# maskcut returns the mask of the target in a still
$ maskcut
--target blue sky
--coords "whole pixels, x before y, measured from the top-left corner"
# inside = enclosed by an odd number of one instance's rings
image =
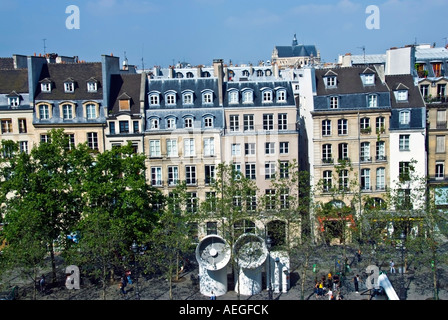
[[[314,0],[146,0],[87,0],[83,1],[47,0],[1,0],[0,11],[0,29],[2,40],[0,46],[0,57],[9,57],[15,54],[31,55],[44,52],[44,38],[47,53],[53,52],[66,56],[76,56],[85,61],[100,61],[102,54],[113,54],[123,59],[125,51],[129,63],[148,68],[157,65],[164,67],[185,60],[193,65],[204,64],[209,66],[216,57],[237,64],[269,60],[275,45],[290,45],[295,33],[299,43],[316,45],[324,61],[333,63],[341,53],[363,54],[363,46],[367,54],[385,53],[389,47],[399,47],[417,42],[445,46],[447,39],[446,16],[448,5],[447,0]],[[66,21],[70,15],[65,10],[70,5],[76,5],[79,9],[80,29],[66,29]],[[371,14],[365,11],[370,4],[379,8],[379,29],[368,29],[365,22]]]

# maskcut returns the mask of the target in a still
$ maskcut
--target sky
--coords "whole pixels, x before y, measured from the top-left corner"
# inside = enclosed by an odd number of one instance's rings
[[[88,0],[81,1],[50,0],[0,0],[0,57],[10,57],[14,54],[30,55],[48,53],[56,53],[61,56],[77,57],[88,62],[101,61],[102,54],[119,56],[121,61],[126,57],[130,63],[140,68],[165,67],[181,62],[187,62],[194,66],[201,65],[211,66],[214,59],[223,59],[225,63],[244,64],[270,60],[274,46],[290,46],[295,33],[299,44],[316,45],[324,62],[335,62],[341,54],[384,54],[387,49],[416,43],[435,44],[440,47],[446,45],[448,34],[446,24],[447,0],[278,0]]]

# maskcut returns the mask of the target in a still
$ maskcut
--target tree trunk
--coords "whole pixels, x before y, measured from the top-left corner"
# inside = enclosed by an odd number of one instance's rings
[[[51,259],[52,275],[52,282],[53,284],[56,283],[56,265],[55,260],[54,247],[52,242],[50,242],[50,255]]]

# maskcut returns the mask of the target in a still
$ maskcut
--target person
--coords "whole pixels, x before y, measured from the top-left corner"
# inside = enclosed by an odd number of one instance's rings
[[[358,273],[353,279],[355,290],[356,293],[360,292],[359,291],[359,283],[360,279]]]
[[[46,290],[45,289],[46,282],[45,277],[43,273],[39,281],[40,290],[42,293]]]
[[[356,258],[358,263],[361,262],[361,251],[359,248],[358,251],[356,253]]]
[[[391,260],[390,263],[390,271],[391,273],[395,273],[395,269],[394,265],[395,265],[393,260]]]
[[[210,300],[216,300],[216,296],[213,291],[211,291],[211,295]]]
[[[121,280],[119,285],[120,291],[121,293],[125,295],[127,293],[125,288],[127,284],[126,277],[124,276],[120,278],[122,279]]]
[[[325,294],[328,295],[329,299],[328,297],[329,300],[334,300],[333,291],[332,292],[331,288],[329,288],[327,293]]]
[[[131,272],[132,271],[128,270],[125,272],[127,283],[132,284],[131,273]]]

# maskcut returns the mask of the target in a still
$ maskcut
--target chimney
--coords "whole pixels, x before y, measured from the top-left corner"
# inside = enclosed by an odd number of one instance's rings
[[[219,105],[223,107],[223,80],[224,76],[223,69],[223,59],[215,59],[214,58],[213,63],[214,76],[218,78],[218,95]]]

